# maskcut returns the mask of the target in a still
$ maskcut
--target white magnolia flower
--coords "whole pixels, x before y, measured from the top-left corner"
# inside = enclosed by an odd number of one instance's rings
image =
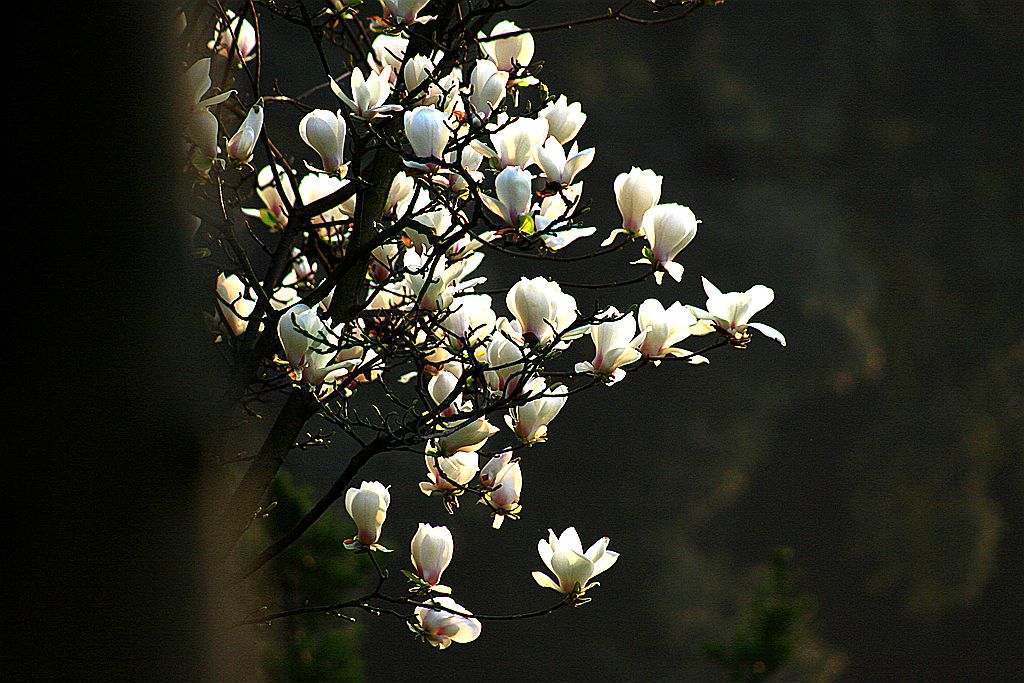
[[[412,177],[401,170],[394,178],[390,187],[384,210],[385,215],[398,216],[403,215],[412,198],[415,188],[415,182]]]
[[[558,538],[549,528],[549,538],[538,542],[538,551],[542,560],[547,567],[557,578],[557,582],[542,572],[536,570],[532,574],[533,578],[541,587],[550,588],[564,594],[575,593],[580,596],[589,589],[600,584],[590,580],[612,566],[618,558],[618,553],[607,550],[609,538],[605,536],[596,542],[584,553],[579,536],[574,527],[569,527]]]
[[[213,38],[208,44],[208,48],[215,51],[219,55],[230,60],[234,63],[238,61],[240,56],[241,61],[249,61],[255,56],[254,52],[257,44],[257,38],[255,29],[251,23],[238,17],[231,9],[225,12],[227,21],[222,17],[217,21]],[[236,37],[237,36],[237,55],[235,51]]]
[[[495,457],[480,471],[480,481],[482,485],[490,489],[485,495],[483,501],[490,506],[493,511],[493,528],[499,529],[506,517],[517,518],[522,507],[519,503],[522,487],[522,474],[519,460],[512,461],[512,454],[507,452]]]
[[[550,103],[538,113],[549,122],[549,133],[563,145],[567,144],[576,137],[587,118],[587,114],[583,113],[580,102],[569,104],[566,95],[561,95],[558,99]]]
[[[347,549],[354,550],[362,549],[379,550],[387,550],[378,544],[382,526],[385,520],[391,497],[387,487],[376,481],[367,482],[363,481],[359,488],[350,488],[345,494],[345,508],[357,526],[357,535],[352,539],[346,540],[344,544]]]
[[[421,309],[434,311],[448,309],[459,292],[467,290],[486,279],[478,278],[456,283],[463,277],[471,272],[482,260],[482,254],[474,254],[467,258],[450,263],[447,257],[442,254],[435,259],[432,251],[425,251],[422,255],[411,249],[405,253],[404,260],[405,271],[403,285]]]
[[[433,58],[423,55],[416,55],[407,61],[403,69],[403,75],[406,92],[411,93],[418,91],[416,102],[420,105],[435,105],[444,94],[438,83],[432,82],[422,85],[431,78],[441,54],[437,53]]]
[[[499,169],[511,166],[528,167],[534,163],[536,150],[543,144],[548,135],[548,123],[546,119],[537,119],[519,118],[501,128],[502,129],[490,135],[491,148],[474,140],[474,145],[486,156],[497,159]]]
[[[186,121],[186,132],[188,137],[196,147],[200,156],[196,161],[202,162],[197,167],[204,172],[208,172],[217,158],[219,151],[217,143],[219,124],[216,117],[208,108],[226,101],[236,91],[232,90],[205,98],[203,97],[212,86],[210,75],[211,58],[204,58],[199,60],[186,71],[185,77],[189,111]]]
[[[449,457],[434,456],[428,453],[425,457],[428,481],[419,483],[420,490],[427,495],[448,495],[461,493],[459,487],[465,487],[479,471],[479,455],[474,451],[460,451]]]
[[[637,332],[636,321],[632,312],[622,317],[615,307],[609,307],[604,313],[605,317],[614,318],[591,326],[589,333],[595,346],[595,356],[593,360],[576,364],[575,371],[579,373],[588,373],[603,378],[610,384],[617,382],[626,377],[622,366],[638,361],[642,356],[638,349],[645,339],[646,331]]]
[[[593,147],[579,152],[578,144],[574,142],[567,156],[563,147],[555,138],[549,137],[544,143],[535,150],[535,158],[549,182],[564,186],[569,185],[574,181],[575,177],[593,162],[595,151]]]
[[[674,257],[693,240],[696,234],[699,221],[688,207],[673,203],[654,206],[645,213],[642,226],[643,232],[650,245],[649,250],[645,250],[645,258],[633,263],[649,263],[659,269],[655,274],[656,283],[661,284],[663,271],[675,280],[680,281],[684,270],[683,266],[673,261]]]
[[[393,76],[397,75],[402,66],[408,45],[408,38],[397,35],[390,35],[381,33],[373,41],[371,47],[372,53],[367,57],[371,67],[375,72],[382,72],[385,67],[391,67]]]
[[[340,325],[331,331],[320,317],[318,309],[299,303],[290,307],[279,319],[277,329],[279,338],[292,370],[293,377],[315,387],[339,381],[364,365],[370,365],[375,356],[358,345],[351,345],[339,350],[344,327]]]
[[[450,433],[436,440],[436,448],[443,456],[450,456],[459,452],[474,452],[480,450],[486,443],[489,438],[500,430],[483,418],[477,418],[469,421],[463,421],[460,426]]]
[[[444,159],[448,164],[462,169],[462,172],[446,170],[442,172],[445,180],[456,195],[469,189],[470,179],[479,184],[485,176],[478,170],[483,161],[483,155],[476,149],[469,145],[459,150],[452,150],[445,155]]]
[[[441,370],[428,381],[427,390],[431,399],[440,410],[441,415],[448,417],[455,415],[469,408],[469,403],[463,400],[461,393],[455,393],[459,383],[459,377],[446,370]]]
[[[261,97],[250,109],[246,117],[237,131],[228,141],[226,150],[229,158],[241,164],[248,164],[253,158],[254,150],[264,123],[264,110],[263,101]]]
[[[228,328],[233,336],[239,336],[247,329],[248,319],[253,313],[257,302],[255,292],[247,288],[245,282],[236,275],[220,273],[217,279],[216,288],[219,309]]]
[[[549,390],[544,379],[538,376],[524,386],[524,394],[531,398],[523,405],[512,408],[505,418],[507,424],[521,442],[530,444],[544,442],[547,436],[547,427],[558,414],[567,401],[568,387],[563,384]]]
[[[502,219],[503,223],[508,227],[517,228],[522,216],[529,214],[532,200],[532,186],[533,174],[517,166],[509,166],[500,172],[495,179],[495,190],[497,197],[493,198],[485,194],[480,194],[481,201],[487,209]]]
[[[483,294],[459,296],[453,303],[440,325],[453,348],[459,349],[474,345],[490,336],[496,324],[496,316],[493,310],[491,297]]]
[[[648,332],[639,350],[644,357],[653,358],[661,358],[667,356],[689,356],[690,352],[684,349],[673,347],[676,343],[685,339],[692,334],[691,328],[697,324],[697,319],[689,308],[678,302],[673,303],[667,310],[657,299],[648,299],[639,306],[639,326]],[[700,356],[692,356],[691,363]]]
[[[390,15],[398,23],[406,25],[417,23],[424,23],[433,18],[429,16],[418,17],[419,12],[428,4],[430,0],[382,0],[386,11],[386,19]]]
[[[785,346],[786,342],[784,335],[776,329],[762,323],[753,323],[749,322],[754,315],[768,306],[774,300],[774,291],[763,285],[755,285],[745,292],[735,292],[723,293],[705,278],[701,278],[708,298],[705,310],[690,306],[690,308],[699,320],[708,322],[716,329],[727,335],[740,344],[744,344],[749,338],[748,328],[754,329]],[[710,332],[712,328],[706,328],[696,333],[703,334]]]
[[[500,71],[491,60],[478,60],[470,78],[469,93],[469,103],[473,111],[479,114],[484,120],[492,114],[505,97],[509,76],[508,72]]]
[[[405,133],[415,156],[429,160],[424,164],[405,160],[406,165],[412,168],[425,171],[432,171],[437,168],[437,164],[429,159],[441,159],[453,131],[449,124],[449,117],[445,113],[434,108],[421,106],[409,111],[404,114],[404,125]]]
[[[557,282],[539,276],[532,279],[522,277],[506,294],[506,306],[519,323],[524,340],[543,346],[552,341],[554,337],[567,329],[577,319],[577,308],[575,299],[567,293],[563,293]]]
[[[425,523],[419,523],[417,531],[411,541],[411,559],[417,575],[425,582],[430,585],[435,592],[450,593],[450,588],[439,584],[443,573],[452,560],[454,547],[453,537],[449,529],[445,526],[438,526],[434,527]]]
[[[642,223],[645,213],[660,201],[663,177],[648,169],[644,170],[634,166],[629,173],[619,174],[614,183],[616,201],[622,217],[622,228],[614,230],[601,246],[605,246],[612,243],[618,234],[622,233],[632,236],[643,235]]]
[[[520,27],[511,21],[502,21],[495,25],[490,34],[480,33],[480,46],[487,58],[494,62],[501,71],[512,71],[518,67],[528,66],[534,56],[535,46],[533,37],[529,32],[506,38],[492,39],[503,35],[521,31]]]
[[[427,643],[440,649],[445,649],[453,643],[468,643],[476,639],[481,634],[481,625],[478,620],[469,616],[470,612],[449,597],[437,597],[415,609],[418,626],[417,630]]]
[[[511,326],[506,318],[499,318],[496,324],[495,331],[485,351],[485,361],[488,367],[485,371],[485,380],[490,392],[512,394],[523,379],[522,372],[524,368],[523,360],[528,354],[520,334]]]
[[[583,181],[562,188],[556,193],[544,198],[541,204],[540,213],[535,216],[535,234],[540,237],[547,249],[554,251],[564,248],[578,239],[592,235],[596,232],[596,227],[569,227],[571,223],[569,219],[582,196]]]
[[[282,200],[273,177],[275,171],[269,165],[262,168],[257,175],[257,193],[266,209],[255,209],[243,208],[242,212],[246,215],[261,219],[267,225],[273,227],[284,227],[288,222],[287,207],[294,204],[294,191],[286,170],[282,167],[278,167],[278,179],[283,190],[287,201]]]
[[[344,149],[347,132],[347,125],[340,110],[336,113],[327,110],[317,109],[305,115],[299,125],[299,132],[303,141],[321,156],[321,169],[328,173],[338,173],[344,176],[346,169],[344,162]]]
[[[346,104],[356,117],[366,120],[387,116],[392,112],[401,110],[400,105],[385,105],[386,100],[390,97],[392,90],[392,68],[388,65],[380,72],[372,72],[366,78],[358,67],[353,69],[350,81],[352,96],[347,95],[332,77],[330,83],[331,87],[336,96]]]

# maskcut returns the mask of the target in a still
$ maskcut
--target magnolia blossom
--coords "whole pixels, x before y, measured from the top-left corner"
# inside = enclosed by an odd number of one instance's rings
[[[558,99],[550,103],[538,113],[548,121],[550,135],[563,145],[567,144],[576,137],[588,117],[582,110],[582,105],[578,102],[569,104],[566,95],[561,95]]]
[[[333,330],[329,329],[319,316],[318,308],[311,309],[304,304],[299,303],[292,306],[279,318],[277,332],[294,377],[315,387],[339,381],[364,365],[371,365],[377,354],[352,344],[342,349],[338,348],[344,327],[340,325]]]
[[[225,12],[227,22],[222,18],[218,19],[213,38],[208,44],[208,48],[215,51],[219,55],[232,61],[250,61],[253,57],[257,42],[256,30],[251,23],[244,19],[241,19],[230,9]],[[234,49],[237,45],[237,55]]]
[[[600,584],[590,580],[611,567],[618,560],[619,553],[607,550],[609,538],[604,537],[595,542],[584,554],[579,536],[574,527],[569,527],[558,538],[549,528],[549,538],[538,542],[538,551],[542,560],[547,567],[557,578],[557,582],[552,580],[548,575],[536,570],[532,574],[533,578],[541,587],[550,588],[564,594],[582,595],[589,589]]]
[[[494,393],[503,392],[507,394],[514,392],[522,379],[521,373],[524,367],[522,360],[528,355],[519,333],[511,326],[506,318],[499,318],[492,336],[485,351],[485,361],[488,367],[485,373],[485,380],[490,391]]]
[[[411,559],[417,575],[436,592],[445,593],[451,593],[450,588],[439,584],[442,575],[452,560],[454,547],[453,537],[449,529],[445,526],[432,527],[430,524],[420,523],[417,531],[411,541]]]
[[[337,113],[326,110],[317,109],[304,116],[299,125],[299,132],[303,141],[317,152],[321,158],[322,169],[328,173],[338,173],[344,176],[346,169],[344,162],[344,149],[347,132],[347,125],[340,109]]]
[[[403,77],[406,90],[409,94],[418,91],[416,102],[421,105],[435,105],[446,94],[438,82],[429,82],[424,85],[433,75],[437,62],[442,55],[438,52],[433,58],[423,55],[416,55],[406,62],[403,69]]]
[[[593,374],[604,379],[610,384],[618,382],[626,376],[622,366],[638,361],[642,356],[638,349],[645,339],[646,331],[637,332],[636,321],[632,312],[623,317],[615,307],[610,307],[603,313],[606,318],[614,318],[591,326],[589,333],[595,346],[595,357],[591,362],[576,363],[575,372]]]
[[[490,135],[492,148],[475,141],[473,142],[485,156],[496,158],[499,168],[514,166],[525,168],[534,163],[536,149],[543,144],[548,135],[548,123],[546,119],[519,118],[503,127],[498,131]]]
[[[288,221],[287,206],[294,204],[295,197],[290,178],[283,167],[278,167],[278,180],[284,192],[286,201],[282,199],[274,179],[274,169],[269,165],[262,168],[257,175],[257,194],[265,205],[265,209],[256,209],[242,208],[242,212],[246,215],[259,218],[270,227],[284,227]]]
[[[196,160],[202,162],[198,167],[205,173],[209,171],[218,155],[218,119],[208,108],[226,101],[236,91],[232,90],[207,98],[203,97],[212,86],[210,75],[211,58],[204,58],[199,60],[187,70],[185,77],[189,109],[186,125],[187,135],[196,146],[200,157]]]
[[[513,22],[505,20],[496,24],[489,35],[480,32],[480,46],[487,58],[495,63],[498,68],[503,71],[512,71],[518,67],[528,66],[533,57],[535,49],[534,39],[530,33],[524,33],[506,38],[498,38],[502,35],[521,31],[520,27]]]
[[[386,15],[390,14],[400,24],[424,23],[433,18],[429,16],[418,17],[418,13],[428,4],[430,0],[382,0],[386,11]]]
[[[473,182],[480,183],[483,179],[483,173],[478,171],[483,161],[483,154],[472,146],[468,146],[457,150],[452,150],[445,155],[444,159],[448,164],[462,169],[462,173],[456,170],[445,170],[442,177],[448,184],[456,195],[462,193],[469,189],[470,178]]]
[[[384,215],[399,215],[404,213],[403,209],[408,206],[415,189],[415,182],[412,177],[400,171],[394,178],[390,187],[384,210]]]
[[[482,294],[460,296],[454,301],[440,325],[452,346],[457,349],[462,348],[476,344],[490,335],[496,324],[496,316],[493,310],[491,296]]]
[[[222,273],[217,277],[216,289],[218,300],[218,306],[224,320],[233,336],[239,336],[247,329],[248,319],[253,313],[257,302],[254,292],[248,288],[243,280],[236,275]]]
[[[452,134],[452,130],[449,126],[448,117],[445,113],[434,108],[421,106],[409,111],[404,114],[404,125],[405,133],[415,156],[428,160],[426,164],[408,161],[404,161],[407,166],[424,171],[434,171],[438,165],[430,159],[441,159],[445,148]]]
[[[522,278],[509,291],[506,296],[506,304],[512,314],[519,323],[524,339],[543,346],[552,341],[554,337],[568,328],[577,318],[576,300],[570,295],[563,292],[557,282],[539,276],[532,279]]]
[[[515,228],[519,226],[520,218],[530,212],[532,197],[532,186],[533,174],[517,166],[509,166],[500,172],[495,179],[495,191],[498,198],[493,198],[485,194],[480,195],[481,201],[487,209],[501,218],[506,226]]]
[[[309,205],[340,190],[347,185],[349,181],[341,180],[338,176],[321,173],[309,173],[303,177],[299,184],[299,195],[305,205]],[[315,224],[326,223],[330,224],[345,220],[355,214],[356,197],[354,193],[351,197],[340,203],[311,218],[311,222]],[[319,230],[320,237],[326,241],[339,241],[343,233],[342,227],[338,225],[331,225]]]
[[[693,240],[696,234],[698,222],[690,208],[676,204],[662,204],[651,208],[645,213],[643,221],[643,232],[651,246],[644,252],[645,258],[632,263],[648,263],[659,269],[655,274],[656,283],[661,284],[663,271],[675,280],[680,282],[684,269],[683,265],[673,262],[674,257]]]
[[[674,344],[692,335],[691,328],[697,324],[697,319],[689,308],[678,302],[673,303],[667,310],[657,299],[648,299],[639,306],[639,326],[648,333],[638,351],[646,358],[660,358],[668,356],[691,356],[690,352],[680,348],[674,348]],[[690,362],[694,362],[701,356],[692,356]]]
[[[691,311],[702,321],[707,321],[717,329],[741,344],[749,340],[748,328],[754,329],[785,346],[786,342],[784,335],[776,329],[762,323],[753,323],[749,322],[753,315],[767,307],[774,300],[774,291],[763,285],[755,285],[745,292],[735,292],[723,293],[706,278],[701,278],[708,298],[705,310],[690,306]],[[704,328],[697,333],[705,334],[713,328]]]
[[[228,141],[226,150],[229,157],[240,164],[249,164],[253,157],[255,147],[264,123],[264,110],[263,101],[261,97],[250,109],[246,117],[235,134]]]
[[[452,305],[455,295],[485,280],[485,278],[478,278],[457,284],[456,281],[466,275],[482,261],[482,254],[475,254],[467,258],[450,263],[445,255],[440,255],[434,258],[431,250],[420,254],[413,250],[405,252],[404,260],[405,270],[403,285],[416,301],[419,307],[425,310],[444,310]]]
[[[377,550],[388,550],[377,544],[391,498],[387,487],[376,481],[367,482],[363,481],[359,488],[350,488],[345,494],[345,508],[357,527],[357,535],[352,539],[345,540],[345,549],[356,550],[362,549]]]
[[[605,246],[612,243],[618,234],[622,233],[632,236],[643,235],[642,223],[645,213],[660,200],[663,177],[648,169],[644,170],[634,166],[629,173],[619,174],[614,183],[616,201],[622,217],[622,228],[614,230],[601,246]]]
[[[371,45],[372,54],[367,57],[372,69],[378,73],[391,66],[393,78],[402,67],[408,45],[408,39],[402,36],[396,35],[380,34],[373,41]]]
[[[534,216],[535,224],[535,233],[543,242],[546,249],[556,251],[566,247],[578,239],[592,235],[596,232],[596,227],[569,227],[572,223],[568,220],[581,199],[583,187],[582,181],[563,188],[556,193],[544,198],[541,204],[540,213]]]
[[[384,104],[392,92],[392,68],[388,65],[380,72],[372,72],[366,78],[358,67],[353,69],[350,80],[352,97],[347,95],[332,77],[330,82],[332,90],[338,98],[342,100],[357,117],[366,120],[371,120],[378,117],[387,116],[392,112],[401,110],[401,106]]]
[[[481,634],[481,624],[478,620],[469,616],[470,612],[449,597],[437,597],[415,609],[419,634],[431,645],[440,649],[445,649],[453,643],[467,643],[476,639]]]
[[[571,184],[577,175],[593,162],[595,151],[593,147],[579,152],[578,144],[574,142],[567,156],[563,147],[555,138],[549,137],[535,152],[535,158],[549,182],[564,186]]]
[[[477,418],[470,421],[465,421],[456,429],[445,436],[439,438],[436,442],[437,449],[442,455],[449,456],[459,452],[476,452],[484,446],[489,438],[500,430],[483,418]]]
[[[530,398],[523,405],[512,408],[504,420],[522,443],[533,444],[545,441],[547,436],[547,426],[556,417],[567,401],[568,387],[562,384],[549,391],[544,378],[536,377],[524,386],[524,393]]]
[[[461,451],[449,457],[436,456],[428,453],[425,457],[428,481],[419,483],[420,490],[427,495],[457,495],[461,492],[459,488],[468,484],[479,471],[479,455],[474,451]]]
[[[507,72],[498,70],[497,66],[491,60],[478,60],[470,78],[470,86],[469,103],[473,110],[485,119],[492,114],[505,97],[509,76]]]
[[[463,400],[460,393],[456,393],[456,389],[459,383],[459,378],[454,374],[446,370],[441,370],[429,380],[427,390],[431,399],[440,410],[442,416],[449,417],[457,414],[470,407],[468,403]]]
[[[511,461],[511,452],[494,457],[480,472],[480,480],[483,485],[491,489],[482,500],[493,509],[493,528],[500,528],[506,516],[516,519],[522,507],[519,503],[522,486],[522,474],[519,460]]]

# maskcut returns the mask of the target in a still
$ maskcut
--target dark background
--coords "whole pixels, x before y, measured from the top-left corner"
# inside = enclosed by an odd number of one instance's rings
[[[494,534],[479,509],[449,519],[415,488],[423,462],[391,455],[374,462],[365,475],[393,483],[393,512],[385,531],[392,567],[402,567],[415,522],[448,523],[456,538],[456,560],[445,576],[463,605],[485,613],[544,607],[553,596],[532,583],[537,538],[574,523],[587,543],[605,534],[622,556],[585,608],[523,623],[486,623],[480,640],[439,654],[414,643],[393,621],[363,619],[361,647],[369,680],[500,677],[510,680],[652,679],[705,681],[719,675],[694,646],[729,629],[755,570],[777,546],[793,547],[803,590],[815,599],[814,631],[782,677],[791,680],[1016,680],[1022,668],[1024,520],[1021,275],[1024,11],[1017,2],[729,2],[677,24],[647,28],[610,23],[536,37],[545,82],[589,113],[580,143],[597,147],[597,161],[584,175],[599,235],[615,223],[612,178],[635,164],[665,174],[664,200],[688,204],[703,222],[696,240],[679,258],[688,268],[681,284],[635,288],[601,297],[621,307],[651,296],[702,304],[699,275],[735,291],[760,282],[775,288],[777,301],[758,317],[787,334],[788,349],[758,338],[749,350],[716,354],[710,367],[664,367],[570,402],[551,427],[551,442],[529,451],[524,464],[526,516]],[[96,34],[113,40],[64,50],[81,79],[68,100],[81,104],[70,168],[60,167],[77,219],[45,239],[60,264],[55,302],[40,310],[44,321],[69,330],[60,343],[45,335],[24,417],[43,415],[40,439],[17,438],[11,487],[17,502],[13,577],[3,585],[14,605],[4,659],[15,671],[83,678],[106,669],[180,681],[197,672],[207,639],[196,613],[195,523],[190,514],[204,392],[217,366],[188,315],[201,295],[173,245],[173,121],[166,106],[166,73],[155,10],[99,8]],[[279,66],[285,91],[317,82],[304,38],[271,23],[275,38],[298,45]],[[601,11],[603,2],[539,3],[520,23],[545,23]],[[308,452],[296,463],[312,483],[333,478],[341,453]],[[601,279],[605,262],[564,271],[566,279]],[[518,263],[491,271],[492,284],[510,284],[520,273]]]

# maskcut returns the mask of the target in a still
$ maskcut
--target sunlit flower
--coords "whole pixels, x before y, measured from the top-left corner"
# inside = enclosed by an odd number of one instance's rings
[[[445,526],[438,526],[434,527],[425,523],[420,523],[416,533],[411,541],[411,559],[417,575],[436,592],[443,593],[451,593],[450,588],[439,584],[443,573],[452,560],[454,547],[453,537],[449,529]]]
[[[437,439],[436,444],[437,449],[442,455],[449,456],[459,452],[474,452],[480,450],[486,443],[489,438],[500,430],[483,418],[477,418],[470,421],[465,421],[450,433]]]
[[[357,526],[357,535],[352,539],[347,539],[344,543],[346,549],[355,550],[367,549],[372,550],[388,550],[377,543],[391,499],[388,489],[382,483],[374,481],[369,482],[363,481],[359,488],[351,488],[346,492],[345,501],[346,510]]]
[[[332,77],[330,82],[332,90],[338,98],[342,100],[358,118],[369,120],[388,115],[392,112],[401,110],[400,105],[389,105],[385,104],[392,91],[392,74],[391,67],[387,66],[380,72],[371,72],[366,78],[358,67],[353,69],[350,80],[352,94],[350,98]]]
[[[705,291],[708,297],[707,310],[689,307],[699,320],[709,322],[711,327],[700,330],[697,334],[705,334],[713,329],[729,336],[733,343],[738,346],[745,346],[750,336],[747,328],[754,329],[785,346],[787,341],[781,332],[765,324],[748,322],[754,315],[768,306],[774,299],[774,291],[763,285],[755,285],[745,292],[735,292],[723,293],[706,278],[702,278]]]
[[[532,197],[532,186],[533,174],[517,166],[509,166],[500,172],[495,179],[495,190],[497,197],[493,198],[484,194],[480,195],[481,202],[490,211],[501,218],[505,225],[513,228],[518,227],[520,218],[530,212]]]
[[[404,127],[405,133],[415,156],[428,161],[421,163],[407,161],[403,162],[409,167],[425,171],[434,171],[437,167],[437,163],[431,159],[441,159],[445,148],[452,134],[452,130],[449,126],[448,116],[443,112],[431,107],[421,107],[408,111],[404,115]]]
[[[570,295],[563,292],[557,282],[539,276],[531,279],[523,277],[510,289],[506,296],[506,304],[512,314],[519,323],[523,337],[526,341],[542,345],[548,344],[560,333],[567,329],[577,319],[577,308],[575,299]]]
[[[547,437],[548,426],[558,414],[567,401],[568,387],[563,384],[549,390],[544,379],[538,377],[530,380],[524,387],[523,392],[529,399],[522,405],[512,408],[505,418],[507,424],[521,442],[530,444],[544,442]]]
[[[288,202],[283,201],[274,181],[274,172],[272,167],[268,165],[262,168],[257,175],[257,194],[265,205],[265,209],[255,209],[243,208],[242,212],[246,215],[259,218],[267,225],[271,227],[284,227],[288,222],[287,206],[294,203],[294,191],[286,170],[282,167],[278,167],[278,178]]]
[[[367,57],[371,67],[375,72],[382,72],[385,67],[391,67],[393,76],[397,75],[402,66],[408,45],[408,38],[397,35],[380,34],[373,41],[371,47],[372,53]]]
[[[470,483],[479,470],[479,455],[474,451],[460,451],[449,457],[436,456],[427,452],[425,457],[428,481],[419,483],[420,490],[427,495],[456,495],[461,492],[460,488]]]
[[[610,307],[604,312],[604,316],[610,319],[591,326],[589,333],[595,346],[595,356],[593,360],[576,364],[575,371],[579,373],[588,373],[602,378],[610,384],[617,382],[626,377],[622,366],[638,361],[642,356],[638,350],[645,338],[646,332],[641,330],[638,335],[636,321],[632,312],[622,316],[616,308]]]
[[[644,357],[653,358],[660,358],[668,356],[689,356],[690,352],[684,349],[673,347],[674,344],[687,338],[693,333],[691,328],[698,323],[690,308],[678,302],[673,303],[667,310],[657,299],[648,299],[640,305],[638,319],[640,328],[646,330],[647,334],[639,350]],[[699,356],[691,356],[691,362],[700,362],[693,359],[707,360]]]
[[[538,113],[548,121],[550,135],[554,137],[560,144],[565,145],[575,138],[587,119],[587,114],[583,113],[580,102],[569,104],[566,95],[561,95],[558,99],[550,103]]]
[[[229,158],[241,164],[249,164],[253,158],[254,150],[264,123],[264,109],[262,97],[251,108],[236,133],[228,140],[226,150]]]
[[[481,634],[481,624],[478,620],[469,616],[470,612],[449,597],[438,597],[416,608],[415,612],[417,624],[414,630],[429,644],[440,649],[445,649],[453,643],[470,643]]]
[[[549,528],[549,538],[538,542],[538,551],[542,560],[547,567],[557,578],[557,582],[541,571],[533,571],[532,576],[541,587],[550,588],[564,594],[582,595],[589,589],[600,584],[590,580],[609,568],[618,560],[619,553],[607,550],[609,538],[605,536],[596,542],[584,553],[579,536],[574,527],[569,527],[558,538]]]
[[[578,145],[574,142],[567,156],[563,147],[555,138],[549,137],[544,143],[535,150],[535,158],[549,182],[562,186],[570,185],[579,173],[588,167],[593,162],[595,151],[593,147],[579,152]]]
[[[496,24],[489,35],[480,33],[480,46],[487,58],[494,62],[501,71],[512,71],[518,67],[528,66],[533,58],[535,47],[533,36],[529,33],[524,33],[506,38],[491,39],[499,36],[521,31],[520,27],[513,22],[505,20]]]
[[[506,517],[517,519],[522,507],[519,503],[522,487],[522,474],[519,460],[511,460],[511,453],[507,452],[499,456],[494,457],[480,472],[480,481],[482,485],[490,489],[485,495],[483,502],[490,506],[493,512],[493,528],[500,528]]]
[[[203,97],[212,86],[210,75],[211,58],[204,58],[199,60],[186,71],[185,78],[188,97],[188,113],[186,123],[186,134],[196,147],[200,156],[194,160],[198,162],[197,168],[205,174],[209,172],[218,156],[218,134],[219,124],[216,117],[208,108],[226,101],[236,91],[232,90],[205,98]]]
[[[528,355],[519,333],[513,329],[506,318],[499,318],[496,324],[495,331],[486,349],[485,360],[488,368],[485,372],[485,382],[492,393],[512,394],[523,379],[522,372],[525,366],[521,361]]]
[[[644,170],[634,166],[629,173],[619,174],[614,183],[616,201],[622,217],[622,228],[613,230],[609,237],[601,245],[605,246],[612,243],[619,233],[635,237],[643,234],[642,224],[645,213],[660,201],[663,177],[648,169]]]
[[[430,0],[382,0],[386,10],[386,14],[385,18],[391,17],[398,23],[407,25],[415,23],[424,23],[433,18],[428,16],[418,17],[419,12],[428,4]]]
[[[236,275],[222,273],[217,277],[216,289],[218,300],[218,305],[224,321],[233,336],[239,336],[245,331],[249,322],[248,318],[253,314],[256,304],[255,292],[248,288],[243,280]]]
[[[251,23],[244,19],[240,18],[230,9],[225,12],[227,22],[223,17],[217,20],[213,39],[208,43],[208,48],[215,51],[215,53],[238,64],[250,60],[255,56],[254,52],[257,44],[257,38],[255,29]],[[237,55],[234,49],[237,41]]]
[[[677,254],[689,244],[696,235],[699,222],[689,208],[676,204],[662,204],[651,208],[644,214],[642,230],[650,246],[644,250],[644,258],[632,263],[651,264],[659,270],[655,274],[656,283],[661,284],[664,272],[678,282],[681,278],[685,267],[673,261]]]
[[[299,132],[303,141],[321,156],[321,169],[328,173],[334,173],[345,174],[344,151],[347,132],[347,125],[340,110],[336,113],[327,110],[317,109],[305,115],[299,125]]]
[[[459,382],[459,377],[446,370],[441,370],[428,381],[427,390],[431,399],[439,409],[439,414],[446,417],[455,415],[470,407],[468,403],[463,401],[461,393],[456,392]]]
[[[486,156],[496,159],[499,168],[506,168],[510,166],[528,167],[534,163],[536,150],[543,144],[548,135],[548,123],[546,119],[518,118],[490,135],[491,147],[474,140],[474,145]]]
[[[509,74],[499,70],[491,60],[478,60],[470,78],[469,91],[469,103],[473,110],[485,119],[491,115],[505,97]]]
[[[492,301],[490,296],[482,294],[459,296],[447,311],[448,315],[439,324],[454,348],[463,348],[474,345],[490,335],[496,324],[496,315],[492,308]]]

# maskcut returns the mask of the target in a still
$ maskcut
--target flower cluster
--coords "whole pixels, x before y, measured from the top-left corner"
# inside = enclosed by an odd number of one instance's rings
[[[383,0],[383,11],[368,27],[378,33],[369,52],[347,73],[324,73],[327,108],[314,108],[297,99],[253,93],[250,101],[232,90],[211,96],[211,56],[202,57],[188,69],[188,165],[229,224],[234,214],[259,219],[245,227],[260,240],[274,240],[269,271],[259,278],[231,230],[209,225],[204,233],[229,264],[216,275],[216,324],[223,346],[260,368],[264,391],[309,393],[325,419],[340,427],[367,452],[412,452],[426,464],[419,490],[454,514],[463,495],[477,498],[496,528],[521,516],[526,453],[557,437],[557,418],[572,395],[621,382],[632,372],[676,360],[708,364],[705,351],[722,346],[747,347],[755,330],[785,345],[782,333],[749,319],[772,301],[774,292],[761,284],[742,292],[723,293],[704,278],[705,306],[650,299],[587,311],[572,293],[587,287],[560,282],[554,270],[565,248],[584,245],[598,230],[584,223],[583,174],[600,157],[584,143],[587,113],[564,95],[552,98],[535,74],[533,36],[508,20],[466,40],[469,47],[447,50],[414,37],[410,27],[435,22],[427,0]],[[632,250],[642,270],[631,281],[682,282],[681,253],[696,236],[699,222],[691,209],[676,202],[661,203],[663,176],[635,166],[617,177],[612,188],[621,219],[593,256]],[[452,589],[439,583],[455,552],[450,529],[421,522],[411,540],[411,590],[422,598],[409,624],[423,640],[441,649],[479,637],[481,622],[447,595]],[[604,537],[584,551],[574,527],[539,543],[540,558],[554,576],[534,571],[536,583],[566,596],[567,604],[577,604],[618,557]],[[357,529],[343,547],[362,553],[386,551],[380,540],[394,490],[414,489],[411,482],[388,486],[370,480],[347,490],[343,502]],[[208,47],[235,74],[252,58],[259,39],[249,22],[229,13],[220,18]],[[487,291],[486,255],[522,255],[553,266],[551,271]],[[305,158],[284,157],[269,140],[264,121],[272,120],[307,146]],[[679,344],[712,334],[705,350],[691,351]],[[357,21],[344,4],[335,3],[336,21]],[[275,101],[298,106],[301,118],[283,106],[266,111]],[[258,173],[250,165],[256,156],[267,155]],[[593,351],[580,350],[589,336]]]

